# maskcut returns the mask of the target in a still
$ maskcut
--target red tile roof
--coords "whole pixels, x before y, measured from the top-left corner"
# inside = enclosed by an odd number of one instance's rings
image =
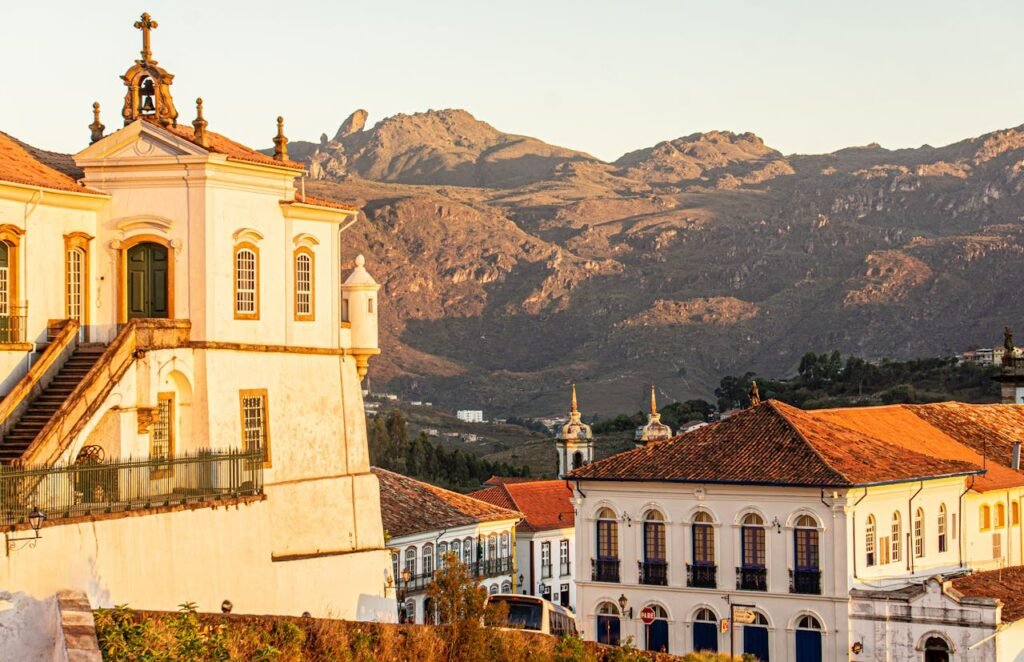
[[[97,194],[102,192],[81,185],[77,180],[83,176],[81,170],[77,168],[70,156],[38,149],[20,141],[0,131],[0,180],[19,184],[66,191]]]
[[[774,400],[768,400],[726,419],[661,442],[657,442],[592,463],[572,472],[571,476],[599,480],[697,482],[826,487],[845,487],[980,473],[981,469],[972,463],[935,457],[856,431]]]
[[[980,572],[951,580],[952,587],[963,596],[970,597],[994,598],[1000,600],[1003,604],[1001,615],[1004,623],[1016,621],[1024,618],[1024,566],[1013,566],[1002,569]]]
[[[304,195],[300,192],[296,192],[295,197],[295,201],[302,204],[339,209],[347,211],[358,211],[358,208],[352,205],[343,203],[330,199],[309,195]]]
[[[401,537],[417,533],[499,520],[516,520],[522,517],[520,513],[472,497],[447,490],[398,474],[374,467],[372,471],[380,480],[380,496],[382,517],[385,530],[393,537]]]
[[[493,486],[507,483],[533,482],[540,479],[529,477],[514,477],[492,476],[484,482],[484,485]]]
[[[528,532],[574,527],[574,508],[572,504],[572,490],[563,479],[525,482],[505,482],[493,487],[471,493],[470,496],[499,506],[516,510],[522,513],[526,518],[518,525],[517,530]]]
[[[261,153],[226,137],[220,134],[207,130],[205,133],[208,138],[208,145],[204,148],[211,152],[223,154],[232,160],[303,171],[306,167],[301,163],[293,161],[279,161],[270,156]],[[177,126],[161,127],[196,144],[200,144],[195,140],[194,129],[191,125],[179,125]]]

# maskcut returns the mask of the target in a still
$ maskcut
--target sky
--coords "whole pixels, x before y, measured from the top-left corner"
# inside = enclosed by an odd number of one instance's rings
[[[460,107],[503,131],[528,135],[608,160],[661,141],[709,130],[752,131],[783,153],[818,153],[875,142],[889,148],[937,146],[1024,123],[1024,57],[1020,49],[1024,1],[1000,1],[676,0],[415,1],[281,0],[68,1],[4,2],[0,33],[0,130],[43,148],[73,153],[87,146],[92,101],[100,101],[108,131],[121,125],[122,75],[138,56],[142,37],[131,25],[144,10],[160,23],[152,38],[154,58],[176,77],[171,90],[183,124],[193,121],[195,97],[202,96],[209,128],[255,147],[270,147],[277,115],[284,115],[290,140],[317,140],[321,133],[332,135],[353,109],[366,108],[370,125],[392,114]]]

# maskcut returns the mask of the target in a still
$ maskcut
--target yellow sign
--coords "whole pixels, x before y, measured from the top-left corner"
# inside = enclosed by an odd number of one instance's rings
[[[742,609],[738,608],[733,610],[734,623],[745,624],[751,624],[756,622],[756,612],[749,609]]]

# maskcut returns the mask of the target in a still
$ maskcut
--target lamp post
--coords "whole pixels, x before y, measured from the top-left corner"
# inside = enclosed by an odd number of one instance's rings
[[[407,619],[405,602],[409,583],[412,577],[411,572],[408,567],[404,567],[400,574],[400,581],[397,588],[396,595],[398,602],[399,623],[405,623]]]
[[[8,556],[16,547],[15,543],[23,542],[29,547],[34,547],[38,539],[41,538],[40,531],[42,524],[46,519],[46,515],[35,505],[28,515],[28,520],[34,535],[30,537],[13,538],[7,537],[7,550]]]
[[[525,579],[523,574],[521,573],[520,572],[517,578],[517,587],[521,589],[524,587]]]

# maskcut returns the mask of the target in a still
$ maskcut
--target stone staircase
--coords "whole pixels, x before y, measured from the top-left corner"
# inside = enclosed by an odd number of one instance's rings
[[[19,459],[32,442],[40,433],[105,351],[106,346],[96,343],[87,343],[78,345],[59,371],[41,393],[31,401],[24,413],[13,427],[0,441],[0,463],[9,464],[13,461]]]

